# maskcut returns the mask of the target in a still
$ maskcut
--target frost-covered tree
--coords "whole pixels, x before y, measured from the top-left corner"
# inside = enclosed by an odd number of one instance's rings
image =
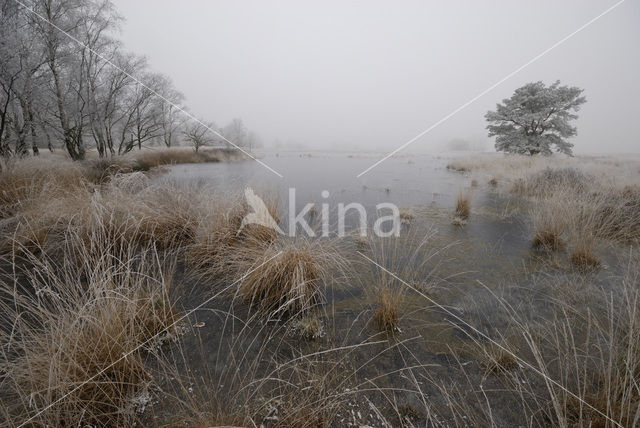
[[[39,147],[64,148],[72,159],[83,159],[87,150],[95,147],[100,157],[122,154],[148,145],[163,144],[169,147],[185,142],[193,144],[196,149],[203,145],[223,145],[226,138],[239,146],[253,147],[259,139],[246,128],[240,119],[235,119],[224,129],[206,133],[181,107],[184,98],[167,77],[151,71],[145,59],[127,52],[116,37],[121,20],[111,0],[30,0],[24,5],[18,2],[0,0],[0,158],[38,154]]]
[[[581,95],[584,90],[577,87],[560,86],[560,80],[547,87],[543,82],[530,83],[516,90],[512,97],[498,104],[495,111],[490,111],[484,116],[489,123],[487,127],[490,137],[496,136],[495,150],[511,153],[534,155],[539,154],[550,155],[553,150],[571,155],[573,144],[569,143],[566,139],[576,135],[578,130],[570,125],[570,121],[578,117],[575,113],[587,99]]]
[[[183,132],[184,140],[191,144],[193,147],[195,152],[198,153],[200,147],[212,145],[213,141],[211,129],[216,129],[215,123],[210,122],[210,123],[191,121],[186,126]]]

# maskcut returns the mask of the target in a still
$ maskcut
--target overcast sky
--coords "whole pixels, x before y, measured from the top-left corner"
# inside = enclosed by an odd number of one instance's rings
[[[612,0],[532,1],[315,1],[113,0],[124,19],[121,38],[129,50],[147,56],[153,69],[170,76],[195,114],[222,126],[234,117],[240,117],[269,144],[277,138],[319,148],[356,147],[387,151],[399,146],[616,3]],[[587,100],[577,122],[576,152],[640,152],[640,137],[640,0],[629,0],[485,95],[410,146],[412,151],[428,151],[453,138],[469,139],[492,147],[485,130],[484,113],[524,83],[541,80],[548,84],[560,78],[562,83],[584,87]]]

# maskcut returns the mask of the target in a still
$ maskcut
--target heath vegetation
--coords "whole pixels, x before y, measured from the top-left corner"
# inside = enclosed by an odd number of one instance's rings
[[[259,428],[375,427],[638,427],[640,416],[640,157],[573,156],[577,114],[587,97],[609,93],[542,81],[527,83],[486,113],[487,129],[499,154],[451,158],[445,169],[440,157],[400,151],[480,97],[471,100],[389,154],[292,151],[315,139],[342,150],[357,151],[357,132],[336,132],[348,124],[361,130],[369,149],[406,136],[395,128],[379,131],[375,126],[410,122],[359,117],[393,105],[397,119],[419,117],[409,95],[432,93],[417,85],[388,92],[374,73],[402,65],[403,43],[365,53],[367,30],[393,37],[394,19],[383,19],[385,28],[358,25],[359,12],[348,16],[355,25],[331,25],[332,37],[317,37],[299,61],[291,61],[288,41],[301,45],[306,27],[317,33],[318,25],[286,26],[310,19],[253,19],[235,26],[232,1],[218,15],[217,33],[241,29],[241,37],[224,37],[224,44],[199,51],[198,66],[220,65],[211,79],[231,70],[234,78],[215,83],[233,86],[247,76],[270,78],[270,61],[294,69],[304,79],[269,79],[273,85],[294,84],[296,97],[312,100],[315,108],[290,108],[289,127],[300,140],[273,141],[278,153],[260,150],[260,137],[236,117],[223,126],[192,114],[171,79],[151,69],[147,59],[127,51],[117,35],[122,21],[110,0],[9,0],[0,2],[0,427],[252,427]],[[256,92],[246,85],[196,102],[201,109],[251,105],[253,120],[269,123],[275,106],[297,98],[275,86]],[[341,85],[319,81],[331,65],[325,54],[310,87],[327,93],[306,98],[304,71],[323,48],[339,57]],[[401,20],[407,43],[421,40],[421,29],[464,31],[490,25],[427,25],[428,15],[404,13]],[[366,54],[385,55],[392,52],[354,92],[347,81]],[[223,47],[261,49],[230,66],[203,58]],[[388,102],[360,108],[322,108],[322,99],[342,100],[352,107],[371,98],[356,93],[387,94]],[[357,44],[339,47],[321,44],[345,40],[342,27],[358,30]],[[273,34],[287,60],[273,56],[268,37],[251,44],[251,37]],[[607,113],[607,132],[622,123],[622,106]],[[403,76],[432,83],[419,68],[430,61],[411,61],[417,71]],[[328,125],[305,137],[305,125],[320,117]],[[479,144],[457,139],[449,149],[479,148]],[[519,13],[539,27],[536,13]],[[311,111],[314,120],[294,115]],[[414,15],[424,22],[406,25]],[[172,38],[188,32],[174,28]],[[258,59],[267,73],[255,70]],[[610,139],[625,135],[617,128]]]

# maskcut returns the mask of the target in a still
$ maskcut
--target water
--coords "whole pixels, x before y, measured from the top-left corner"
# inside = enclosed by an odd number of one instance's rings
[[[260,159],[285,177],[278,177],[255,161],[171,166],[161,180],[212,186],[223,191],[240,192],[246,187],[279,195],[282,213],[286,214],[290,187],[296,190],[296,212],[309,202],[330,204],[330,224],[335,228],[337,203],[361,203],[367,210],[369,227],[376,217],[375,204],[390,202],[403,209],[410,209],[415,217],[403,228],[390,264],[382,263],[409,284],[428,283],[427,299],[412,292],[405,296],[401,313],[401,332],[383,344],[356,348],[348,353],[348,358],[359,379],[376,379],[377,387],[401,390],[416,388],[401,376],[385,376],[412,364],[428,367],[423,375],[444,382],[475,382],[499,389],[499,379],[487,378],[474,347],[478,343],[488,343],[475,329],[492,337],[498,337],[507,331],[510,320],[495,296],[499,296],[520,310],[519,314],[532,321],[552,318],[549,287],[540,285],[539,277],[562,278],[565,273],[551,270],[545,258],[531,249],[532,226],[527,202],[502,195],[480,178],[477,186],[472,186],[472,177],[445,169],[450,157],[422,156],[400,156],[389,159],[360,178],[356,176],[378,160],[379,156],[336,153],[309,153],[288,152],[267,154]],[[362,249],[347,238],[340,251],[356,266],[354,278],[329,285],[322,318],[327,335],[318,341],[282,340],[288,344],[273,351],[279,356],[320,350],[329,347],[356,344],[388,337],[373,326],[371,320],[376,297],[369,288],[376,280],[376,268],[359,255],[359,251],[379,261],[381,255],[374,250]],[[220,344],[235,334],[225,326],[199,332],[199,339],[185,338],[186,349],[201,349],[203,340],[213,347],[205,364],[211,370],[220,370]],[[468,224],[462,227],[452,225],[454,200],[461,191],[472,194],[472,214]],[[512,400],[499,396],[493,406],[496,418],[506,424],[519,423],[517,397]],[[218,325],[231,301],[222,300],[209,310],[198,312],[196,317],[208,325]],[[427,262],[419,266],[411,262],[416,245],[426,235],[429,243],[420,249]],[[594,275],[594,280],[605,283],[616,268],[615,256],[610,256],[608,269]],[[194,289],[199,290],[183,300],[187,307],[196,305],[207,295],[198,284]],[[422,392],[437,402],[439,391],[426,381]],[[253,334],[234,346],[248,349],[254,345]],[[351,230],[357,227],[356,218],[347,221]],[[412,394],[404,393],[406,401],[416,400]],[[256,335],[265,334],[264,326],[260,326]],[[322,198],[322,191],[329,191],[329,198]]]
[[[463,177],[446,170],[446,159],[426,155],[391,158],[358,179],[358,174],[378,160],[379,156],[367,155],[349,155],[337,153],[308,153],[286,152],[266,155],[260,159],[285,177],[279,177],[255,161],[247,161],[232,163],[181,165],[171,167],[169,177],[181,180],[194,180],[212,183],[221,188],[230,189],[248,186],[264,190],[278,190],[286,201],[288,188],[296,188],[297,202],[328,202],[332,204],[358,202],[368,208],[382,202],[392,202],[400,206],[422,206],[427,205],[450,206],[459,188],[469,183]],[[327,190],[331,197],[322,199],[321,192]]]

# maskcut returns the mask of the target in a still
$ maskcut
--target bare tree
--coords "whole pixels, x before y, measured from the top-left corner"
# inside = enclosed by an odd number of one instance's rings
[[[243,123],[242,119],[238,118],[234,118],[229,124],[222,128],[222,133],[226,139],[230,141],[237,146],[242,147],[246,145],[246,140],[248,133],[247,129]],[[230,146],[228,142],[226,142],[228,148]]]
[[[121,20],[109,0],[31,0],[30,6],[37,15],[10,1],[0,2],[0,157],[27,154],[30,150],[37,155],[40,145],[53,150],[58,144],[64,148],[72,159],[83,159],[88,147],[94,146],[100,156],[122,154],[149,144],[163,144],[168,147],[178,144],[183,140],[193,145],[196,152],[202,145],[223,144],[224,138],[209,132],[202,125],[189,123],[180,106],[184,98],[167,77],[150,71],[145,59],[125,52],[113,35]],[[236,145],[253,147],[258,139],[256,135],[249,132],[240,119],[235,119],[221,132]]]
[[[202,124],[195,121],[191,121],[191,122],[187,124],[183,132],[184,140],[190,143],[193,147],[196,153],[197,153],[200,147],[210,145],[214,142],[211,131],[207,128],[215,129],[215,125],[213,123],[205,124],[208,126],[203,126]]]
[[[183,102],[184,98],[183,94],[176,90],[173,86],[171,80],[167,77],[159,75],[157,79],[158,91],[164,99],[160,101],[160,105],[162,117],[161,123],[162,129],[162,141],[167,147],[171,147],[177,143],[177,135],[181,127],[184,126],[185,117],[179,109],[175,107]]]

